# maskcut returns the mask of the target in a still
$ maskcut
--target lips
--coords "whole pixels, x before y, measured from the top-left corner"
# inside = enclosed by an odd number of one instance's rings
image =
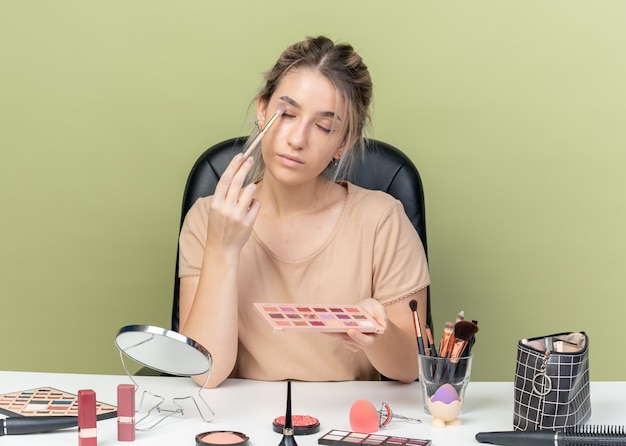
[[[300,165],[304,164],[304,162],[298,158],[287,154],[281,154],[277,156],[286,164],[291,165]]]

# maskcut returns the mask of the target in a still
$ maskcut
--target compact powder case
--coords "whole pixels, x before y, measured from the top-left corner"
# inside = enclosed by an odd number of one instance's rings
[[[226,445],[231,446],[248,446],[249,442],[249,437],[243,433],[232,431],[210,431],[196,435],[195,440],[197,446],[222,446]]]
[[[293,435],[308,435],[318,433],[320,429],[320,424],[318,419],[314,417],[303,415],[293,415],[292,418]],[[274,432],[282,434],[284,429],[285,417],[283,416],[275,418],[272,424]]]

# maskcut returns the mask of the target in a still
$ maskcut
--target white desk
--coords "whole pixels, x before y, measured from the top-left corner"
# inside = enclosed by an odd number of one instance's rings
[[[419,383],[405,385],[393,382],[366,382],[314,383],[292,382],[292,413],[313,416],[320,420],[321,428],[319,434],[295,437],[299,446],[316,445],[318,437],[332,429],[350,430],[348,415],[352,403],[361,397],[368,400],[378,407],[382,401],[388,402],[394,413],[423,420],[422,425],[395,419],[379,432],[383,434],[432,439],[434,445],[478,445],[474,438],[478,431],[512,430],[513,383],[487,382],[471,382],[466,392],[462,426],[437,429],[430,427],[431,417],[423,413]],[[201,393],[216,414],[211,423],[203,422],[192,403],[187,407],[184,416],[174,415],[150,431],[137,432],[135,443],[117,443],[116,419],[98,421],[98,445],[195,445],[195,434],[212,430],[234,430],[248,434],[252,446],[277,446],[283,436],[272,430],[272,421],[285,412],[286,386],[285,382],[262,382],[247,380],[228,380],[216,389],[205,389]],[[128,376],[82,375],[20,372],[0,372],[0,394],[47,386],[73,393],[88,388],[95,390],[99,401],[115,405],[117,384],[130,382]],[[591,384],[592,412],[591,424],[623,424],[626,411],[626,382],[598,382]],[[147,390],[168,397],[196,395],[199,388],[188,378],[136,377],[141,390]],[[77,428],[51,433],[0,437],[0,446],[44,444],[48,446],[77,444]]]

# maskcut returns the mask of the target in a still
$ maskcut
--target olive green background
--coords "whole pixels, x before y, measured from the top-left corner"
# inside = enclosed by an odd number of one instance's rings
[[[181,196],[189,168],[204,149],[219,140],[248,133],[253,123],[248,108],[263,75],[285,46],[308,35],[324,34],[353,44],[369,65],[375,84],[372,137],[392,143],[406,152],[420,169],[425,185],[434,318],[437,338],[445,322],[462,310],[480,324],[473,374],[474,380],[512,380],[518,338],[582,329],[590,335],[592,380],[622,380],[625,376],[623,336],[626,205],[626,1],[475,0],[439,1],[408,0],[380,2],[357,0],[302,2],[285,1],[139,0],[0,0],[0,247],[1,338],[0,369],[96,373],[122,373],[113,337],[121,326],[138,323],[169,327],[170,310]]]

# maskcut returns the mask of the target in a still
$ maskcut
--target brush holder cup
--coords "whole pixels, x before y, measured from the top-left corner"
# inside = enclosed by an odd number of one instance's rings
[[[441,358],[418,354],[419,378],[423,400],[424,412],[433,416],[433,426],[442,427],[448,424],[459,424],[457,417],[462,410],[466,388],[470,380],[472,356],[461,357],[456,360],[448,358]]]

